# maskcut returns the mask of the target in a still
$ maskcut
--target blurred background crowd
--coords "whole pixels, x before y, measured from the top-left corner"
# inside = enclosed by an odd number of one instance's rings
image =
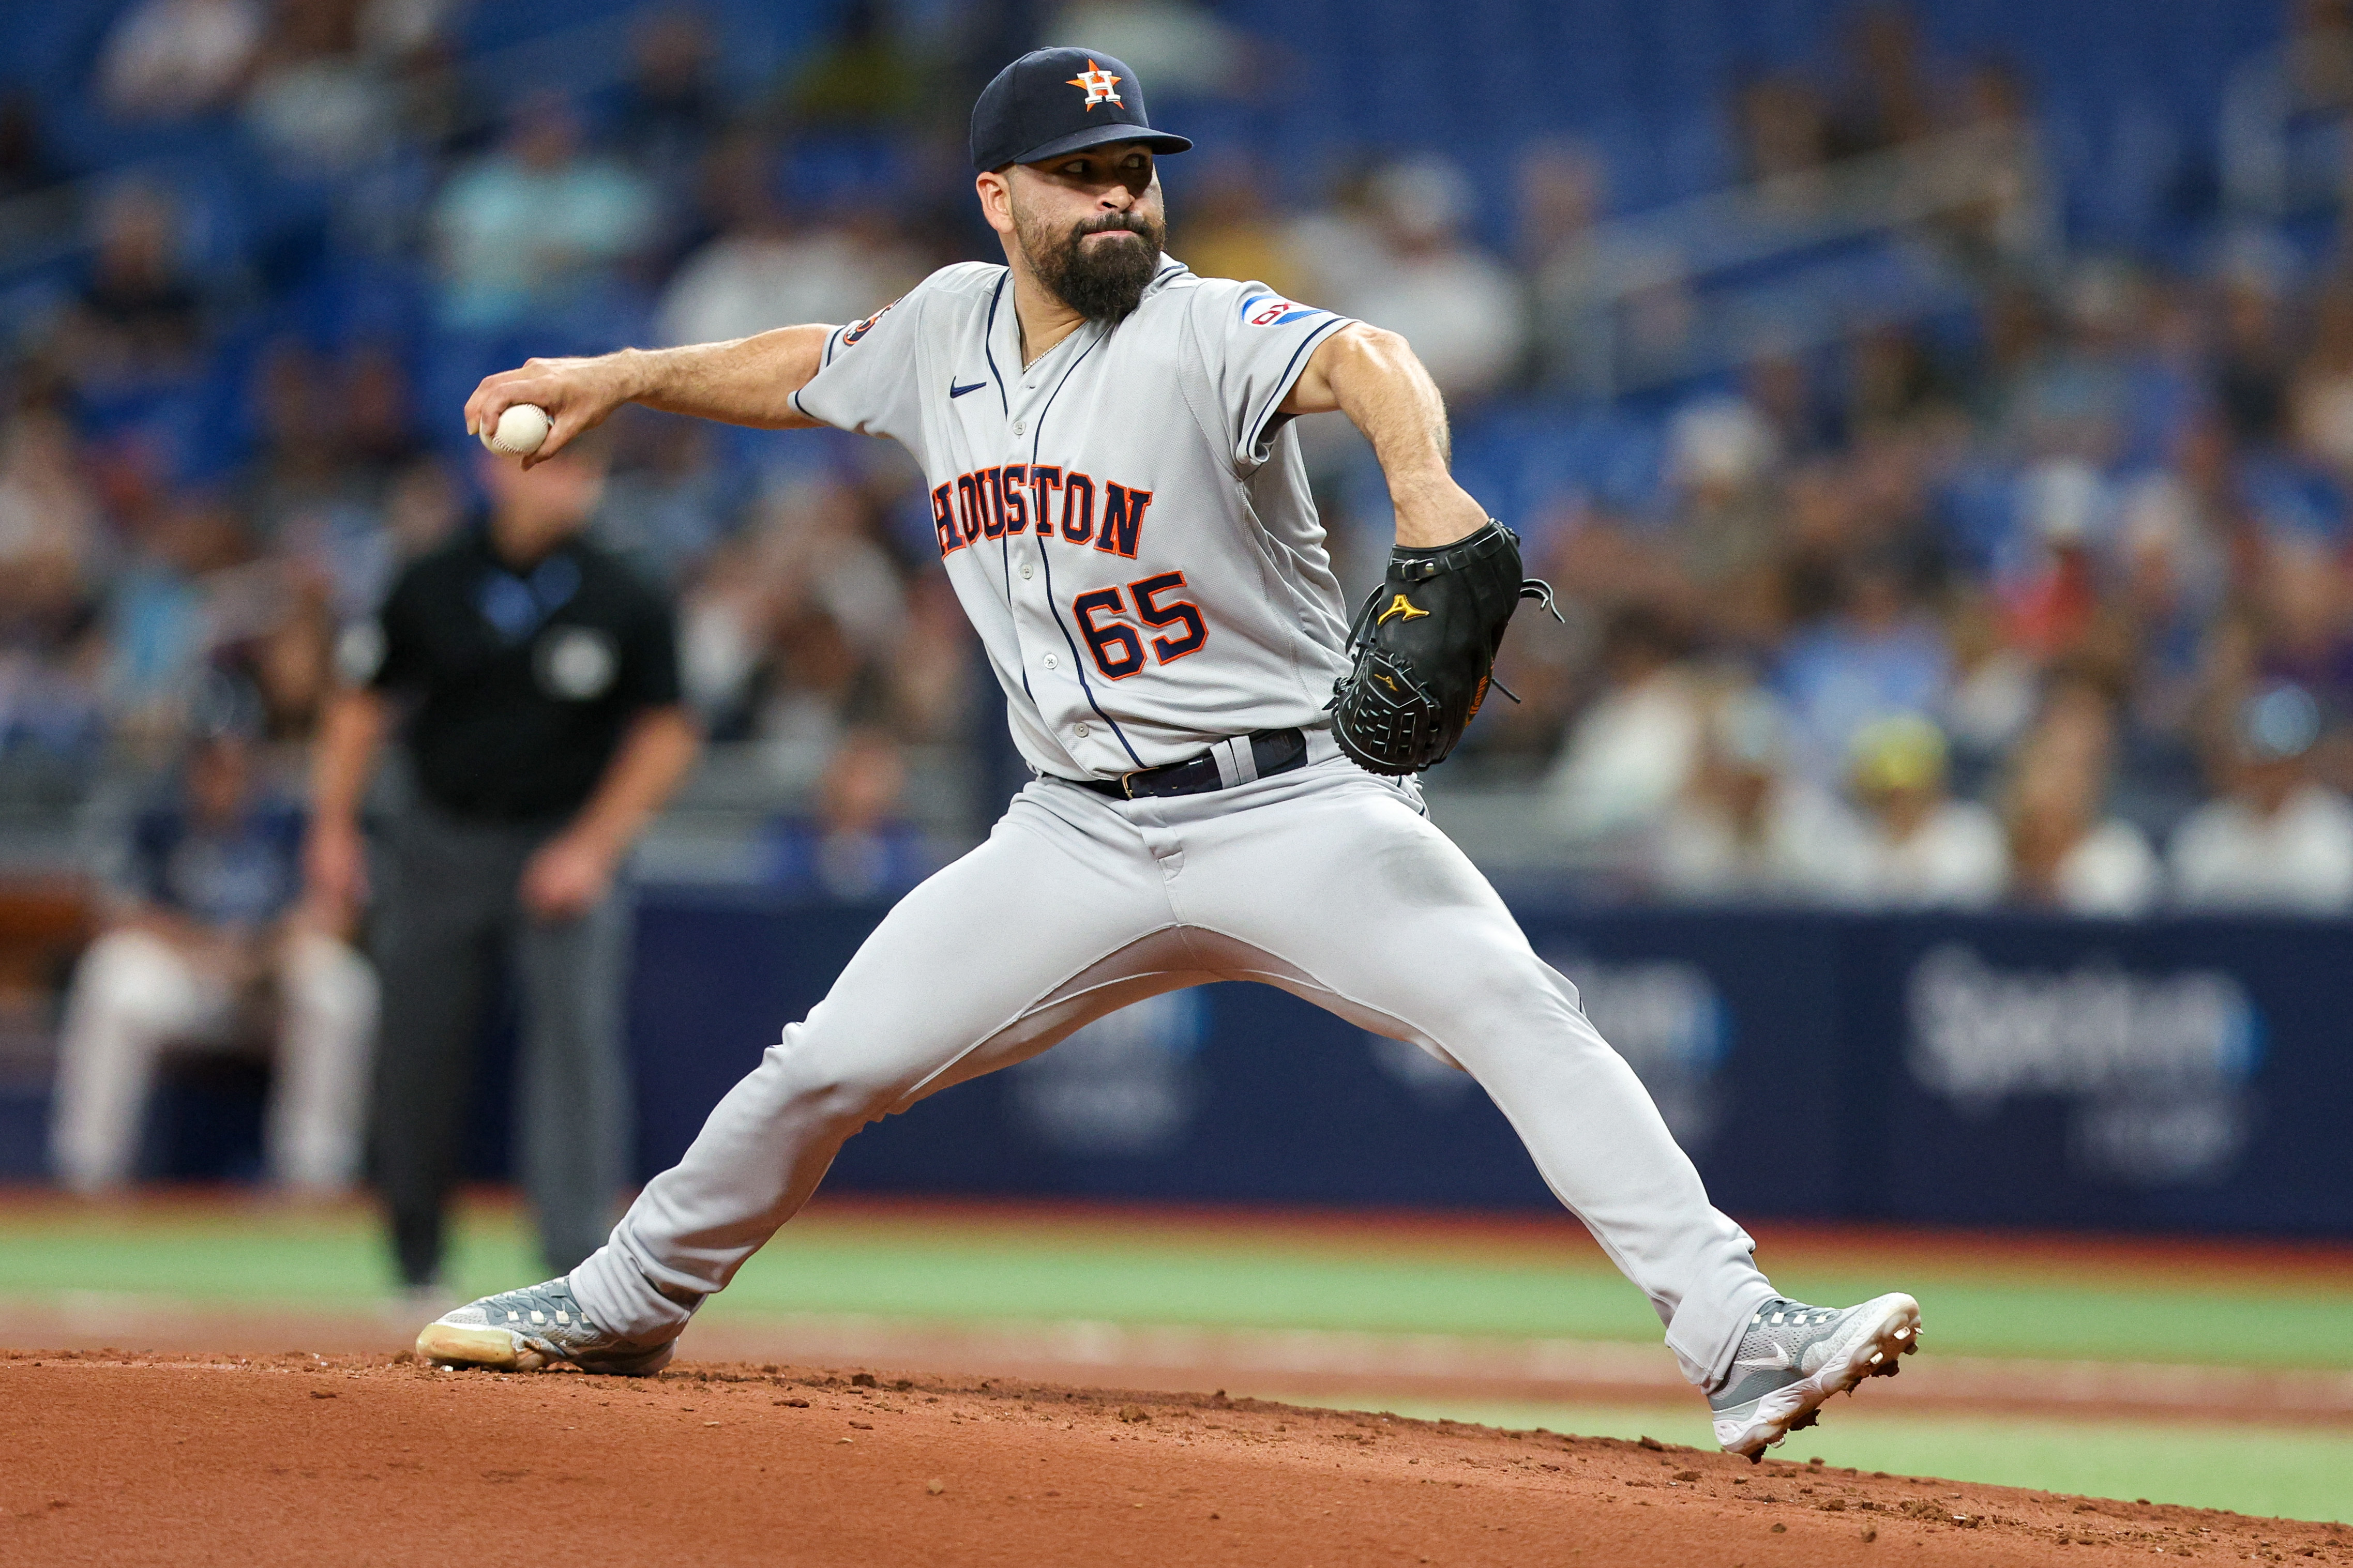
[[[1525,537],[1571,618],[1515,628],[1502,674],[1522,702],[1494,704],[1430,786],[1434,811],[1492,870],[1568,879],[1598,897],[1898,906],[2022,904],[2119,917],[2170,908],[2353,910],[2353,269],[2338,226],[2353,153],[2353,5],[2085,0],[2034,16],[1989,5],[1500,0],[1452,9],[1441,37],[1419,0],[1085,0],[1063,8],[946,0],[471,5],[470,0],[64,0],[13,17],[0,62],[0,868],[30,888],[108,843],[135,899],[137,810],[226,724],[289,798],[345,637],[406,561],[479,513],[482,484],[459,410],[477,377],[533,355],[702,340],[863,315],[942,263],[997,254],[974,211],[962,138],[972,94],[1002,60],[1037,41],[1095,43],[1137,68],[1155,117],[1201,142],[1166,166],[1175,256],[1406,332],[1451,397],[1460,478]],[[897,448],[848,436],[743,433],[627,410],[595,531],[678,598],[683,685],[715,744],[643,856],[646,876],[868,898],[901,889],[980,832],[1018,777],[997,698],[937,566],[919,476]],[[1345,582],[1368,586],[1386,546],[1386,501],[1363,444],[1335,419],[1303,432]]]

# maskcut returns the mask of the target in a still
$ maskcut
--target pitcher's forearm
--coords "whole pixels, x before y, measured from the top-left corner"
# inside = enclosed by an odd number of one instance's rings
[[[831,326],[813,324],[782,328],[732,342],[659,350],[626,350],[617,354],[630,400],[660,410],[759,428],[808,427],[819,424],[795,410],[790,400],[818,372]]]
[[[1367,437],[1388,481],[1396,515],[1397,542],[1409,548],[1443,545],[1476,531],[1486,521],[1485,510],[1452,479],[1449,468],[1451,446],[1443,397],[1403,336],[1356,322],[1339,331],[1317,348],[1282,406],[1289,414],[1339,410]]]
[[[790,399],[818,370],[830,326],[807,325],[784,328],[730,342],[659,350],[627,349],[591,357],[530,360],[520,367],[486,377],[477,387],[463,410],[468,431],[495,430],[506,408],[521,405],[535,405],[548,415],[553,424],[541,447],[522,459],[526,468],[552,458],[631,401],[662,410],[759,428],[798,428],[819,424],[796,411]]]

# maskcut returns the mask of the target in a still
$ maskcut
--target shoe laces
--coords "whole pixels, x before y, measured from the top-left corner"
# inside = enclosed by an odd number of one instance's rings
[[[1750,1328],[1820,1326],[1829,1322],[1840,1315],[1838,1310],[1823,1309],[1781,1300],[1759,1308],[1752,1317]],[[1768,1321],[1767,1309],[1771,1309]]]

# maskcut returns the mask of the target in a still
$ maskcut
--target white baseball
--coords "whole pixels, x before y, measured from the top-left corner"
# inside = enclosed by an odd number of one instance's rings
[[[552,427],[552,422],[546,411],[535,405],[523,404],[510,406],[500,416],[494,429],[485,428],[480,435],[481,443],[492,452],[509,456],[524,457],[535,453],[544,442]]]

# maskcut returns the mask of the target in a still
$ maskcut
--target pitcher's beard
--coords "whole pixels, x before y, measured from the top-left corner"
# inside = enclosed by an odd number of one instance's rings
[[[1059,245],[1025,230],[1020,237],[1026,259],[1041,284],[1071,309],[1089,320],[1115,323],[1134,310],[1158,267],[1166,227],[1157,220],[1130,213],[1112,221],[1074,227]],[[1124,230],[1134,237],[1089,246],[1090,235]]]

